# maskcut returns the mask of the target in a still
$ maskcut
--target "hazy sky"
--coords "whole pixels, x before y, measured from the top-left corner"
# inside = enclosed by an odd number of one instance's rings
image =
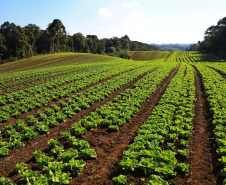
[[[85,36],[89,34],[97,35],[99,39],[104,38],[110,38],[114,36],[120,37],[127,34],[131,40],[149,43],[196,43],[200,40],[203,40],[204,31],[211,25],[216,25],[219,19],[226,17],[226,0],[0,0],[0,26],[6,21],[12,22],[23,27],[30,23],[35,24],[42,29],[46,29],[48,24],[52,22],[55,19],[60,19],[66,28],[67,32],[71,35],[80,32]]]

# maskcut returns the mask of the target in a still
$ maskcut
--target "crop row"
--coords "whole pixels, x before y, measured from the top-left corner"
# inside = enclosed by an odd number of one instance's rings
[[[76,177],[78,175],[82,173],[82,171],[86,164],[86,160],[91,160],[97,158],[97,154],[94,150],[90,148],[90,144],[86,141],[81,139],[77,139],[76,137],[71,135],[70,132],[62,132],[59,140],[55,139],[50,139],[47,143],[47,149],[43,151],[37,150],[33,153],[33,157],[35,161],[32,166],[25,162],[18,163],[14,168],[14,171],[20,175],[20,178],[16,181],[30,185],[38,185],[40,184],[45,185],[64,184],[68,184],[72,181],[72,177]],[[10,183],[10,179],[1,176],[0,180],[0,184],[9,185],[13,185]]]
[[[183,158],[187,156],[189,152],[186,148],[189,142],[188,139],[192,134],[192,122],[194,114],[194,107],[193,103],[195,100],[195,95],[194,76],[193,69],[190,65],[186,65],[183,63],[175,76],[171,81],[156,107],[148,118],[138,131],[133,143],[128,146],[128,150],[124,151],[122,159],[118,164],[118,168],[121,172],[121,175],[112,179],[119,183],[126,183],[127,175],[137,173],[142,174],[145,176],[149,176],[148,184],[167,184],[169,183],[165,180],[171,177],[177,175],[177,172],[181,173],[185,173],[189,171],[189,165],[178,161],[177,157]],[[186,77],[185,74],[185,68],[186,70]]]
[[[224,184],[226,184],[226,130],[225,126],[226,120],[226,86],[225,79],[218,73],[214,70],[201,64],[196,64],[196,66],[200,72],[202,76],[205,89],[208,96],[208,101],[210,105],[210,109],[213,115],[213,120],[212,122],[215,128],[214,128],[213,132],[215,136],[215,140],[217,144],[217,148],[216,152],[221,156],[219,160],[223,165],[224,167],[221,171],[222,175],[225,179],[223,183]]]
[[[52,108],[47,108],[43,111],[38,111],[36,116],[32,115],[28,116],[26,120],[17,120],[15,124],[15,128],[11,125],[3,126],[3,135],[5,141],[1,142],[0,156],[8,155],[8,152],[10,148],[24,147],[24,140],[31,140],[39,134],[45,133],[49,134],[49,127],[56,127],[60,123],[66,121],[66,118],[70,118],[76,116],[74,115],[82,110],[80,109],[89,109],[90,105],[94,103],[102,100],[110,94],[124,85],[128,83],[139,76],[159,66],[156,62],[155,64],[151,65],[128,72],[114,78],[91,88],[83,92],[77,94],[65,99],[65,101],[59,101],[58,105],[55,104],[50,107]]]

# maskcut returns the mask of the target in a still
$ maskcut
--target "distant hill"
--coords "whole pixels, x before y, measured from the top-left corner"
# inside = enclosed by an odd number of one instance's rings
[[[150,45],[154,45],[158,47],[163,51],[186,51],[186,50],[189,46],[193,44],[194,43],[184,44],[169,44],[171,43],[167,44],[157,44],[153,43]]]

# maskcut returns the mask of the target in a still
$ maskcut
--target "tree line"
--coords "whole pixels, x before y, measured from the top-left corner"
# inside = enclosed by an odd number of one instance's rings
[[[58,19],[54,19],[52,23],[48,24],[46,30],[41,30],[40,27],[34,24],[29,24],[25,27],[21,27],[13,23],[5,22],[1,25],[0,30],[0,58],[5,59],[11,59],[11,60],[24,58],[39,54],[51,53],[58,52],[78,52],[100,54],[104,54],[106,53],[113,56],[119,56],[122,58],[130,58],[126,51],[143,51],[160,50],[158,47],[151,45],[135,41],[131,41],[127,35],[120,38],[116,37],[110,38],[100,39],[95,35],[87,35],[86,37],[81,33],[77,33],[71,36],[72,35],[67,34],[66,29],[62,22]]]
[[[204,36],[204,40],[202,41],[200,41],[196,44],[190,46],[189,50],[198,51],[196,50],[201,51],[207,53],[212,53],[224,56],[226,56],[226,17],[224,17],[217,22],[217,25],[213,25],[211,26],[205,31]]]

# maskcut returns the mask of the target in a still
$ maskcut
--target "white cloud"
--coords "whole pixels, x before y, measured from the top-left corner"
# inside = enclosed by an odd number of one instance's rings
[[[133,2],[125,3],[120,4],[120,7],[123,8],[127,8],[133,6],[137,6],[138,4],[138,2],[136,1],[131,1]]]
[[[111,13],[109,10],[110,9],[105,8],[101,8],[98,10],[98,14],[101,16],[106,17],[111,17],[112,14]]]

